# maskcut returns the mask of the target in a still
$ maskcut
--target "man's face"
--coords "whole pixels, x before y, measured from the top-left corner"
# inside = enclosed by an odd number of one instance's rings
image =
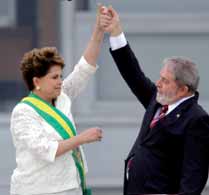
[[[158,102],[163,105],[168,105],[173,103],[177,101],[183,96],[180,95],[182,95],[180,87],[178,86],[171,71],[166,64],[161,70],[160,73],[160,79],[156,81],[157,92],[157,96],[156,98],[157,102]]]

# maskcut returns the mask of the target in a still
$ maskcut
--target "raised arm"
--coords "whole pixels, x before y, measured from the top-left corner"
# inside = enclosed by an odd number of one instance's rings
[[[140,67],[137,59],[134,53],[131,49],[126,40],[125,36],[122,31],[122,28],[120,22],[119,17],[116,11],[111,7],[108,8],[108,13],[104,14],[101,15],[100,19],[100,23],[102,27],[103,27],[105,31],[110,33],[110,41],[111,47],[110,51],[117,66],[122,76],[134,94],[143,105],[146,108],[152,98],[156,93],[156,88],[154,83],[150,81],[150,79],[146,77]]]
[[[91,37],[83,54],[84,57],[88,64],[92,65],[92,66],[96,67],[96,63],[98,56],[100,52],[100,47],[104,36],[104,32],[102,28],[101,28],[99,24],[100,16],[100,12],[102,12],[104,8],[102,5],[99,5],[97,10],[97,14],[95,26]]]
[[[68,76],[64,81],[63,84],[63,89],[66,94],[72,99],[73,99],[84,89],[90,78],[93,73],[95,73],[96,69],[96,62],[99,55],[100,51],[101,44],[103,40],[104,32],[100,26],[99,23],[99,12],[102,12],[103,8],[101,5],[98,8],[96,20],[94,28],[90,39],[80,61],[78,63],[74,68],[73,72],[70,74]]]

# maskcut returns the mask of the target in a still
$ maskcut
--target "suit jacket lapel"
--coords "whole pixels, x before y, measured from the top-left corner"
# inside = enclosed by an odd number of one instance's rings
[[[147,109],[147,110],[144,117],[142,124],[142,127],[140,133],[140,138],[142,142],[146,137],[147,137],[150,132],[150,127],[149,127],[152,120],[157,110],[161,105],[154,100],[153,102],[152,100],[152,102]]]
[[[160,133],[158,132],[162,130],[161,129],[168,127],[170,125],[175,124],[178,119],[181,115],[182,114],[181,110],[180,112],[178,112],[174,110],[173,111],[158,121],[156,125],[151,129],[150,130],[146,137],[145,137],[144,141],[146,141],[156,134],[156,133]]]

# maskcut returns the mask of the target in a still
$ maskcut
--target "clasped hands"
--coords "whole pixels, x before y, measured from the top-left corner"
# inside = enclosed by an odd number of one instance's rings
[[[104,32],[110,33],[111,36],[119,36],[117,35],[121,34],[122,30],[118,13],[114,10],[112,6],[107,7],[100,4],[99,3],[97,10],[97,27]]]

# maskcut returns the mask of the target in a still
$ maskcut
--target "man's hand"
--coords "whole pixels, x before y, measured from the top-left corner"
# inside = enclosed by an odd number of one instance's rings
[[[103,9],[100,10],[100,26],[105,30],[103,31],[108,32],[112,35],[110,36],[117,36],[122,33],[122,30],[118,13],[110,6],[107,8],[103,6]]]

